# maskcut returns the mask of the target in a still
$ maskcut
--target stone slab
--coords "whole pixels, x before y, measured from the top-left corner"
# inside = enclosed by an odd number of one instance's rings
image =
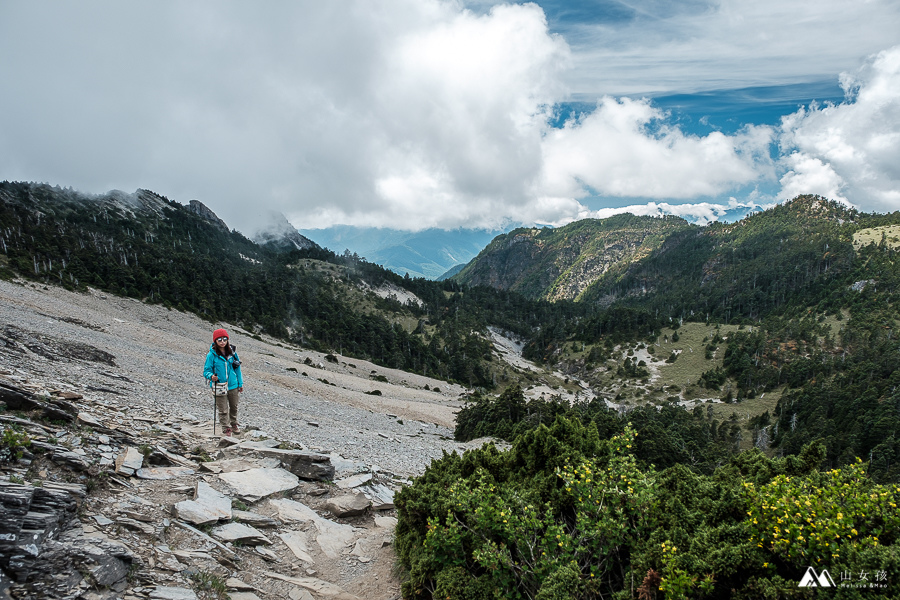
[[[338,558],[344,548],[348,547],[353,541],[355,537],[355,531],[353,527],[333,522],[328,519],[321,517],[311,509],[302,503],[286,499],[276,499],[269,502],[276,509],[283,520],[299,522],[313,522],[317,530],[316,542],[328,558]]]
[[[224,481],[242,498],[251,502],[255,502],[274,493],[294,490],[299,484],[299,478],[292,473],[283,469],[257,468],[245,471],[219,474],[219,478]]]
[[[376,555],[378,551],[383,545],[383,537],[379,535],[379,536],[367,538],[361,538],[357,540],[351,553],[351,555],[358,557],[364,562],[367,562],[373,559]]]
[[[306,451],[275,448],[259,448],[255,451],[261,455],[272,458],[277,458],[285,465],[288,470],[302,479],[311,480],[330,480],[334,479],[335,468],[331,463],[331,459],[328,455]]]
[[[343,489],[349,489],[357,487],[367,483],[372,480],[373,476],[371,473],[362,473],[346,478],[337,480],[334,482],[337,487]]]
[[[276,509],[280,518],[285,521],[304,522],[314,522],[321,517],[310,508],[303,503],[287,499],[272,499],[268,503]]]
[[[194,591],[187,588],[158,586],[153,590],[151,591],[149,596],[151,600],[197,600],[197,597]]]
[[[168,480],[194,474],[194,469],[183,467],[153,467],[149,468],[141,468],[137,470],[135,474],[139,479],[156,480]]]
[[[144,457],[135,447],[127,446],[117,457],[115,463],[115,472],[119,474],[128,475],[133,475],[136,470],[141,468],[143,463]]]
[[[366,510],[372,506],[372,502],[361,492],[355,492],[326,500],[324,508],[337,517],[343,517],[359,515],[365,513]]]
[[[398,521],[396,517],[375,517],[374,521],[377,528],[381,528],[385,529],[392,530],[396,527]]]
[[[277,520],[254,512],[232,509],[232,516],[233,519],[258,528],[271,528],[278,527],[281,523]]]
[[[237,472],[249,470],[261,466],[254,462],[241,458],[231,459],[202,463],[201,468],[203,470],[218,474],[225,472]]]
[[[314,560],[309,553],[307,534],[301,531],[288,531],[277,534],[297,558],[310,564],[314,564]]]
[[[387,510],[395,508],[394,501],[394,491],[386,485],[374,483],[361,489],[372,502],[372,508],[375,510]]]
[[[197,483],[193,500],[187,500],[179,502],[174,505],[174,513],[177,518],[199,525],[232,518],[231,499],[211,487],[204,481],[200,480]]]
[[[240,591],[252,591],[256,589],[254,586],[234,577],[230,577],[225,581],[226,586],[230,589]]]
[[[216,538],[225,542],[238,542],[244,545],[256,545],[265,544],[270,545],[271,541],[263,534],[251,526],[241,523],[231,523],[213,528],[211,535]]]
[[[273,572],[264,572],[266,576],[293,584],[307,589],[321,597],[337,600],[360,600],[358,597],[346,591],[338,585],[313,577],[292,577],[286,576]]]

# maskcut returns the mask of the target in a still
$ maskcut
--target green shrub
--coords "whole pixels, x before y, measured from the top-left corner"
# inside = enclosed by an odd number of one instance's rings
[[[0,439],[0,463],[7,463],[16,461],[22,458],[24,454],[24,449],[32,443],[27,434],[18,426],[4,426],[2,436]]]
[[[822,473],[817,472],[805,477],[778,476],[764,486],[757,487],[749,482],[745,484],[751,507],[748,513],[752,534],[759,545],[769,550],[781,560],[815,564],[828,563],[846,556],[851,546],[856,549],[896,543],[900,534],[900,492],[895,485],[886,486],[876,485],[866,475],[866,466],[859,459],[856,464]]]
[[[681,463],[661,470],[645,465],[634,455],[645,435],[629,426],[609,439],[600,440],[596,423],[559,418],[549,427],[540,425],[517,437],[508,451],[500,452],[491,444],[461,455],[444,455],[396,497],[398,516],[396,543],[404,598],[467,600],[477,598],[541,599],[652,598],[734,598],[738,599],[810,597],[798,584],[808,566],[857,573],[862,569],[891,574],[900,570],[898,490],[874,484],[865,473],[865,465],[825,472],[816,471],[826,454],[823,444],[807,445],[799,455],[773,460],[756,450],[735,455],[710,474],[696,473]],[[900,580],[886,583],[884,590],[896,597]],[[829,536],[841,536],[838,552]],[[835,597],[858,597],[842,589]],[[782,530],[790,532],[787,542],[780,542]]]

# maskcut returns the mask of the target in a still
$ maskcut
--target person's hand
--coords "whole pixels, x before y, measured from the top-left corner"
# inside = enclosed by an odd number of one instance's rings
[[[242,387],[238,387],[237,390],[239,393],[243,393],[243,387],[241,386]]]
[[[218,382],[218,378],[217,375],[212,375],[210,378],[210,380],[214,382]]]

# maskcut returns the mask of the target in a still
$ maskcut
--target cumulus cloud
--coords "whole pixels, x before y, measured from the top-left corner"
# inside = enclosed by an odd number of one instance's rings
[[[599,101],[596,111],[580,119],[567,122],[563,128],[548,133],[544,146],[544,159],[541,192],[551,196],[583,197],[591,193],[610,196],[664,198],[691,198],[717,195],[736,186],[758,180],[768,160],[767,152],[773,133],[768,127],[750,127],[734,137],[715,132],[703,137],[686,135],[680,129],[666,125],[665,114],[645,100],[616,99],[605,97]]]
[[[432,227],[500,227],[509,222],[560,223],[590,214],[599,198],[652,199],[645,211],[693,209],[700,220],[719,215],[716,197],[778,177],[766,150],[774,136],[771,128],[749,126],[735,135],[690,136],[677,128],[649,101],[603,96],[593,113],[551,129],[553,107],[577,93],[571,73],[587,65],[610,81],[610,89],[627,88],[627,75],[618,65],[627,58],[634,73],[659,58],[654,43],[666,37],[658,28],[615,47],[643,18],[612,32],[597,46],[604,63],[584,45],[597,36],[571,34],[576,53],[566,38],[551,32],[544,12],[537,4],[503,4],[472,12],[453,0],[274,1],[255,6],[233,0],[143,4],[90,0],[80,3],[0,2],[0,77],[6,91],[0,98],[0,178],[45,181],[91,192],[146,187],[184,203],[196,197],[231,225],[249,234],[271,210],[283,212],[297,227],[312,228],[341,223],[417,230]],[[854,201],[851,191],[864,186],[889,203],[897,139],[873,137],[860,112],[842,107],[812,107],[785,125],[782,143],[796,155],[781,166],[783,189],[830,185]],[[713,58],[725,33],[698,34],[698,23],[728,15],[761,24],[764,17],[752,4],[727,2],[708,8],[704,2],[660,13],[661,21],[693,33],[696,45]],[[856,75],[854,106],[875,106],[874,95],[888,107],[866,118],[895,123],[887,59]],[[824,124],[838,122],[847,157],[826,139]],[[848,173],[864,152],[868,179]],[[666,43],[687,44],[673,29]],[[849,23],[860,11],[848,8]]]
[[[270,209],[282,211],[298,226],[315,227],[337,222],[412,228],[474,224],[480,217],[513,211],[531,175],[540,169],[542,133],[551,105],[566,95],[559,78],[571,57],[565,40],[549,33],[544,15],[537,5],[500,5],[481,15],[441,0],[387,0],[349,2],[272,2],[263,7],[237,2],[143,5],[96,1],[77,6],[61,3],[46,9],[32,3],[4,3],[0,8],[0,75],[7,88],[21,91],[0,98],[0,164],[5,178],[50,181],[92,192],[147,187],[181,201],[200,198],[227,221],[245,230]]]
[[[780,143],[787,156],[782,160],[786,172],[781,179],[781,197],[789,198],[799,193],[816,193],[849,202],[866,210],[891,211],[900,209],[900,91],[900,45],[872,56],[861,69],[852,74],[844,74],[841,79],[848,100],[838,105],[809,106],[783,118]]]

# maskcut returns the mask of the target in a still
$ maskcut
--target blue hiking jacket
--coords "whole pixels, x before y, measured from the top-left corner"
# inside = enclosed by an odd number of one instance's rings
[[[232,355],[226,358],[218,354],[215,350],[214,344],[212,344],[206,358],[203,374],[211,388],[213,383],[210,378],[215,374],[218,378],[219,382],[223,382],[227,381],[228,390],[236,389],[243,386],[242,374],[240,366],[234,367],[232,363],[236,360],[240,361],[233,345],[232,348]]]

